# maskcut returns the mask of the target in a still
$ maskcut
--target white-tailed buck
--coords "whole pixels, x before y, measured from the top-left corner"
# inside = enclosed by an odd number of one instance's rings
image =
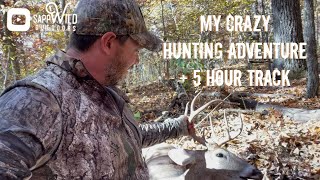
[[[221,146],[232,139],[236,138],[241,133],[243,125],[242,119],[239,113],[239,117],[241,124],[239,131],[235,136],[231,137],[229,130],[228,124],[226,121],[228,138],[220,143],[212,142],[208,143],[203,137],[197,137],[195,134],[191,136],[195,139],[194,140],[206,146],[208,150],[192,150],[178,149],[168,144],[164,143],[143,149],[143,154],[149,170],[150,179],[156,180],[160,179],[167,180],[171,179],[177,180],[181,179],[202,180],[219,180],[262,179],[262,173],[256,168],[234,154],[223,148]],[[199,94],[192,100],[191,107],[191,113],[189,117],[189,121],[192,121],[194,117],[212,103],[221,100],[212,100],[195,111],[194,108],[194,103]],[[187,107],[185,113],[187,116],[188,109]]]

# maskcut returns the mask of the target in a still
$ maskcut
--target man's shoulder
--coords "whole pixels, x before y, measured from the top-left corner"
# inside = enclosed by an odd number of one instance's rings
[[[66,83],[67,78],[71,78],[70,76],[68,77],[67,72],[66,72],[58,66],[54,65],[49,65],[36,73],[25,78],[17,81],[8,87],[2,92],[1,96],[8,92],[12,90],[20,87],[27,88],[26,90],[34,91],[36,89],[39,91],[45,92],[47,94],[55,96],[57,100],[61,98],[58,97],[67,86],[69,89],[70,83]]]

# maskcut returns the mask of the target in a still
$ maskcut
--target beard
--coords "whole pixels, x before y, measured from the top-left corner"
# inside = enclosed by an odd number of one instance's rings
[[[115,58],[112,61],[111,65],[106,68],[105,73],[105,81],[106,85],[110,86],[117,85],[120,81],[124,79],[128,72],[128,68],[126,63],[123,57],[119,54],[117,54]]]

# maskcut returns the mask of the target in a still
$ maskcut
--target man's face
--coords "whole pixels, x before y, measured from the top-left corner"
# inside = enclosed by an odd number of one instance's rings
[[[134,65],[139,63],[139,51],[141,48],[134,40],[129,37],[125,42],[124,44],[119,43],[119,45],[112,60],[111,65],[106,68],[105,75],[106,84],[111,85],[115,85],[120,81],[125,78],[126,74],[127,74],[129,69]]]

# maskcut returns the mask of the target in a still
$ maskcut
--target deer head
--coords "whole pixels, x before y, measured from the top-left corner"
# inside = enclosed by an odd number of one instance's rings
[[[223,148],[217,146],[207,150],[187,150],[173,147],[172,145],[163,143],[142,150],[149,170],[150,179],[156,180],[163,179],[194,179],[199,180],[208,179],[221,180],[260,179],[262,178],[262,173],[256,168],[234,154]]]

